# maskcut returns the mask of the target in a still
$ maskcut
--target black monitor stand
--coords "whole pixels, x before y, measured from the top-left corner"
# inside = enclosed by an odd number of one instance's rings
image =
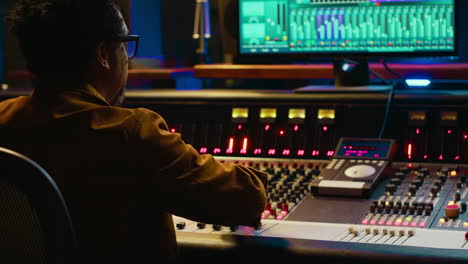
[[[300,93],[315,92],[384,92],[391,89],[391,85],[369,85],[369,65],[367,59],[333,59],[333,68],[335,79],[334,85],[312,85],[299,88],[294,91]]]

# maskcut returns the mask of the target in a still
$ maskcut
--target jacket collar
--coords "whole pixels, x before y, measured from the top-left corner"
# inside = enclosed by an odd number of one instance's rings
[[[90,102],[97,103],[95,104],[110,106],[110,104],[106,100],[97,90],[93,85],[88,83],[78,87],[74,87],[66,89],[60,90],[62,89],[34,89],[32,94],[32,98],[38,98],[45,97],[49,98],[54,97],[62,97],[62,96],[66,97],[79,99]]]

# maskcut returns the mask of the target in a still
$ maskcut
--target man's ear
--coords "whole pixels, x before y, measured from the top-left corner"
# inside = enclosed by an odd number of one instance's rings
[[[98,44],[97,51],[97,59],[99,66],[103,67],[104,69],[108,70],[110,69],[110,65],[109,60],[110,59],[109,55],[109,51],[104,41],[102,41]]]

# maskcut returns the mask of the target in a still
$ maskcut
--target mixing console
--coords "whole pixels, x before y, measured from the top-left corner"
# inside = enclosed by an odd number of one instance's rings
[[[291,239],[343,242],[362,245],[383,245],[401,247],[410,247],[409,252],[419,252],[412,247],[423,248],[452,249],[468,249],[467,178],[468,168],[461,165],[394,163],[391,172],[382,179],[369,198],[330,196],[322,197],[318,195],[313,195],[310,191],[313,186],[313,181],[321,177],[321,170],[326,169],[329,163],[324,161],[244,158],[239,160],[232,157],[217,157],[224,163],[241,163],[270,173],[268,192],[268,202],[262,217],[262,226],[258,229],[243,226],[237,227],[228,227],[195,222],[175,216],[174,221],[181,245],[194,238],[186,234],[218,234],[222,236],[216,238],[210,237],[208,241],[217,241],[215,247],[225,243],[227,238],[240,236]],[[375,253],[381,253],[378,248],[374,248]],[[202,237],[196,236],[199,241]]]
[[[243,226],[228,227],[210,223],[200,223],[174,216],[177,239],[182,254],[191,262],[198,260],[205,262],[209,259],[239,263],[247,259],[261,263],[308,262],[319,263],[393,263],[468,263],[466,236],[468,231],[467,194],[468,153],[468,93],[413,94],[396,91],[384,136],[392,144],[382,145],[381,139],[370,142],[342,142],[343,138],[361,138],[374,139],[379,135],[388,97],[384,94],[295,93],[276,91],[173,91],[137,92],[128,94],[127,107],[149,107],[165,117],[171,132],[180,132],[184,141],[191,144],[201,153],[212,154],[225,163],[242,163],[269,173],[268,202],[262,216],[262,227],[257,230]],[[355,193],[339,190],[340,185],[350,189],[367,181],[373,179],[371,186]],[[330,192],[319,191],[328,180],[338,181]],[[395,146],[395,155],[389,155],[390,146]]]

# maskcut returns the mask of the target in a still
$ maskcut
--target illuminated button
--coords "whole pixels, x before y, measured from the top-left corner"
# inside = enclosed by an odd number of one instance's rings
[[[455,204],[451,204],[453,205],[447,205],[445,208],[445,213],[446,217],[453,218],[457,218],[460,214],[460,207],[457,205]]]
[[[349,168],[345,170],[345,175],[351,178],[363,178],[368,177],[372,175],[376,172],[375,168],[372,167],[368,165],[357,165],[355,166],[349,167]]]

